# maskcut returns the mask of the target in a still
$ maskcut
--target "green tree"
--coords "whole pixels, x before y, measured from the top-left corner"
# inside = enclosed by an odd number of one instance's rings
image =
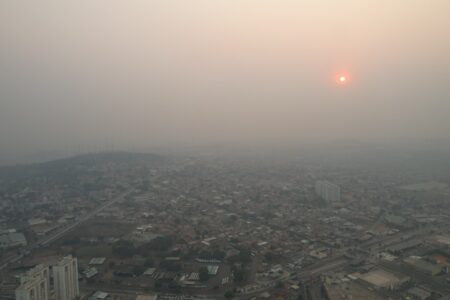
[[[113,245],[112,250],[113,255],[114,255],[121,258],[129,258],[136,254],[136,250],[131,242],[125,241],[119,241]]]
[[[251,262],[251,252],[249,250],[245,249],[243,250],[241,250],[238,256],[239,257],[239,261],[244,264]]]
[[[224,295],[224,296],[226,299],[230,299],[234,298],[235,295],[233,291],[226,291]]]
[[[208,271],[206,267],[201,267],[199,271],[199,277],[200,281],[204,282],[208,280],[209,278],[209,276]]]
[[[234,282],[239,283],[240,283],[244,280],[245,276],[245,273],[243,269],[242,268],[238,268],[233,271],[234,277]]]
[[[215,249],[212,254],[212,257],[215,259],[220,260],[222,261],[225,257],[226,253],[225,252],[220,250],[221,249]]]
[[[144,266],[148,268],[151,267],[153,267],[154,263],[153,258],[151,257],[147,257],[147,258],[144,263]]]
[[[136,265],[138,266],[133,266],[133,273],[135,276],[139,276],[142,275],[146,268],[144,267],[146,266],[140,265]]]
[[[152,250],[161,252],[169,250],[173,245],[173,241],[171,237],[166,236],[162,236],[156,238],[147,244],[140,249],[144,251],[148,250]]]

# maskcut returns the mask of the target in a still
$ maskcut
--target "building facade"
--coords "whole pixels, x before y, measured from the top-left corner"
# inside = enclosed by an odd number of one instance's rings
[[[39,265],[29,271],[23,276],[20,279],[20,286],[16,289],[15,294],[16,300],[49,300],[49,285],[50,279],[49,268],[43,265]]]
[[[78,274],[78,270],[77,259],[71,256],[67,256],[62,259],[56,264],[52,267],[54,284],[55,298],[59,300],[72,300],[79,296]]]

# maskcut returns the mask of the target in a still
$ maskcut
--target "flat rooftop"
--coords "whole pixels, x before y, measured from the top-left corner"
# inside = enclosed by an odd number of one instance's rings
[[[362,275],[361,274],[360,278],[365,281],[377,287],[388,287],[394,285],[396,285],[400,283],[402,279],[391,273],[381,269],[378,269]]]

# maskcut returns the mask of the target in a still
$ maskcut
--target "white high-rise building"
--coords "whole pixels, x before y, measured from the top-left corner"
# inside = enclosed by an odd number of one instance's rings
[[[315,185],[315,188],[316,194],[326,201],[328,202],[339,201],[341,196],[340,187],[328,181],[317,181]]]
[[[53,277],[55,294],[55,298],[59,300],[72,300],[79,296],[78,271],[77,259],[70,255],[60,260],[57,264],[52,267],[53,273]]]
[[[20,279],[20,286],[16,289],[15,294],[15,300],[49,300],[49,281],[50,283],[49,274],[49,268],[43,265],[39,265],[29,271],[23,276]]]

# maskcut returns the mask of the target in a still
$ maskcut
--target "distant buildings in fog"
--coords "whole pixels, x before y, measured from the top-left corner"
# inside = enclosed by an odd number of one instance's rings
[[[315,190],[316,194],[326,201],[329,202],[340,201],[341,195],[340,187],[339,186],[328,181],[317,181],[315,184]]]
[[[27,241],[23,233],[18,233],[14,231],[12,232],[8,232],[0,233],[0,249],[7,249],[16,247],[25,246],[27,245]]]
[[[53,276],[53,283],[55,294],[55,298],[59,300],[72,300],[79,296],[78,271],[77,259],[70,256],[68,256],[61,259],[59,262],[52,266]],[[47,300],[51,299],[50,294],[50,270],[49,266],[39,265],[26,273],[20,280],[20,286],[15,290],[16,300]]]

